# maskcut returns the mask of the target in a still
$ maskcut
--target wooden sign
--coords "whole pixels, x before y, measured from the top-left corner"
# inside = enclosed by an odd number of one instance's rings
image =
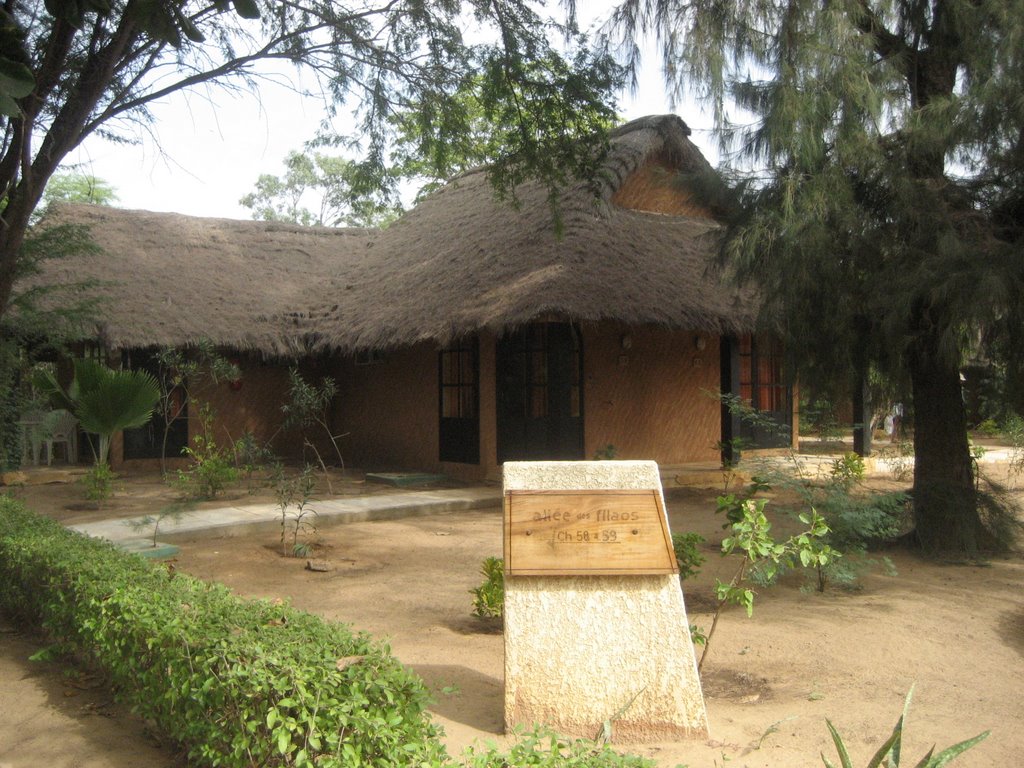
[[[526,491],[510,490],[505,493],[504,560],[506,574],[514,575],[595,575],[672,574],[678,571],[661,496],[657,490]]]

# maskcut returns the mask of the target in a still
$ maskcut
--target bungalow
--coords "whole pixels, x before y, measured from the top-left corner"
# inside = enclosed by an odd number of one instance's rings
[[[723,408],[716,392],[734,392],[791,428],[795,427],[792,391],[783,378],[778,350],[756,331],[756,297],[723,284],[709,264],[720,229],[708,207],[680,179],[711,171],[681,119],[672,115],[638,119],[613,131],[605,171],[597,181],[568,188],[560,198],[560,234],[544,189],[530,182],[519,187],[517,208],[496,200],[483,171],[472,171],[456,178],[385,230],[305,228],[279,223],[210,219],[91,206],[64,206],[52,213],[51,222],[88,224],[102,254],[53,260],[45,280],[96,280],[102,308],[92,339],[133,365],[144,365],[155,346],[187,346],[205,338],[235,357],[243,370],[241,381],[216,387],[204,396],[218,414],[218,436],[250,433],[288,455],[301,447],[295,437],[278,434],[289,365],[296,364],[312,376],[331,375],[339,385],[333,415],[347,462],[360,467],[433,470],[466,480],[494,478],[504,460],[590,458],[613,446],[618,458],[647,458],[670,464],[719,459],[718,443],[748,430]],[[114,458],[133,462],[147,453],[129,439]]]

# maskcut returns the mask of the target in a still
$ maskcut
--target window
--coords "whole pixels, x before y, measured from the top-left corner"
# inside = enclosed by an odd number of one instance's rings
[[[787,388],[783,379],[782,356],[781,344],[776,340],[762,336],[754,337],[747,335],[739,339],[738,345],[740,397],[759,411],[782,412],[788,408]]]
[[[454,341],[439,352],[439,460],[473,464],[479,464],[479,384],[478,341],[475,336]]]

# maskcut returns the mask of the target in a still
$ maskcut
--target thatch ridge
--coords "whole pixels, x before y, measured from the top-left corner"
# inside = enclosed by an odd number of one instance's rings
[[[625,180],[649,161],[669,162],[683,173],[711,170],[706,160],[688,138],[689,129],[681,119],[670,114],[633,121],[611,133],[611,148],[598,187],[582,181],[565,191],[559,202],[562,229],[560,237],[545,189],[531,182],[516,189],[517,209],[497,200],[482,168],[463,174],[430,196],[386,230],[373,244],[375,268],[371,283],[354,285],[352,301],[317,312],[316,322],[323,344],[340,349],[381,348],[448,339],[486,329],[499,333],[551,314],[575,321],[613,320],[721,333],[740,333],[753,329],[756,310],[750,295],[722,286],[709,266],[722,229],[711,219],[653,214],[619,208],[610,199]]]

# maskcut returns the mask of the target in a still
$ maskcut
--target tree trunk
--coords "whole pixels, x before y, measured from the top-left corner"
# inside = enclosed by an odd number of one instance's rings
[[[984,527],[979,514],[958,368],[955,361],[947,361],[937,354],[936,340],[926,336],[918,340],[908,355],[913,395],[915,464],[913,492],[914,518],[917,540],[925,551],[933,553],[972,554],[995,543]]]

